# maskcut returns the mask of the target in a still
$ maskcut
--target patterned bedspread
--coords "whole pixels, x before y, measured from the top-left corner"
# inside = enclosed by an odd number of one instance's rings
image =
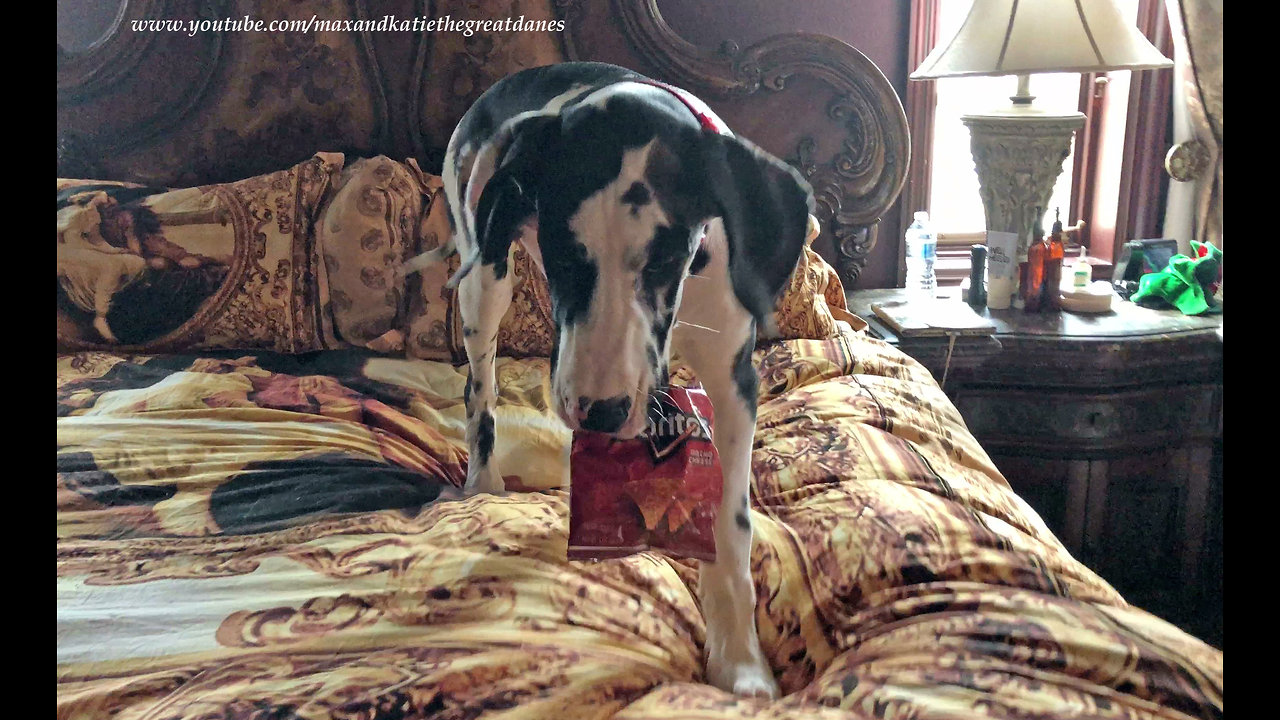
[[[58,357],[58,717],[63,718],[618,718],[910,718],[1221,717],[1222,653],[1132,606],[1067,552],[991,463],[926,370],[891,348],[855,332],[831,340],[779,342],[756,353],[763,376],[753,478],[754,570],[761,641],[786,696],[776,701],[739,699],[701,683],[704,622],[695,598],[696,564],[648,554],[595,563],[566,562],[568,434],[547,413],[546,360],[501,361],[498,458],[512,491],[505,497],[458,497],[466,466],[462,402],[465,368],[337,351],[309,355],[138,356],[86,353]]]

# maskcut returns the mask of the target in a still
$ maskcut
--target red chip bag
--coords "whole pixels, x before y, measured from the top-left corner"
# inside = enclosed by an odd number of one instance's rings
[[[701,388],[670,387],[660,391],[651,406],[648,431],[633,440],[619,440],[598,432],[576,431],[571,451],[570,520],[568,558],[579,560],[618,557],[654,548],[678,556],[711,561],[715,559],[714,527],[722,495],[722,476],[718,454],[711,440],[713,414],[710,400]]]

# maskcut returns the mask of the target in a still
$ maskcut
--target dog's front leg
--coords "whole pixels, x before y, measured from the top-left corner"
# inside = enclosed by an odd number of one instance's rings
[[[778,687],[760,648],[755,619],[755,591],[750,564],[752,533],[749,509],[751,459],[756,411],[758,377],[750,361],[755,339],[754,323],[748,315],[735,307],[724,310],[717,335],[691,326],[677,326],[673,337],[682,357],[687,360],[704,386],[713,405],[715,418],[713,437],[722,465],[724,482],[722,499],[715,527],[716,562],[700,564],[699,595],[707,624],[706,650],[708,681],[715,686],[739,695],[777,697]],[[704,323],[714,320],[699,317]]]
[[[509,271],[501,278],[496,277],[493,265],[478,263],[459,283],[459,296],[463,325],[464,344],[470,365],[466,390],[467,436],[469,459],[465,490],[468,494],[481,492],[497,494],[505,490],[501,474],[493,455],[496,432],[494,414],[497,399],[495,369],[499,323],[512,301],[513,276]]]

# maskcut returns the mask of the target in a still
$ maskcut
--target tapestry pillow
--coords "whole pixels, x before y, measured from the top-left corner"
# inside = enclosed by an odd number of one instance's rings
[[[803,252],[795,269],[780,296],[774,314],[776,333],[766,334],[766,329],[761,328],[761,339],[828,339],[838,334],[836,320],[844,320],[859,330],[866,324],[849,312],[843,286],[835,269],[811,248],[821,229],[817,220],[811,215]]]
[[[317,215],[344,163],[343,155],[323,152],[293,168],[233,183],[171,190],[120,183],[58,179],[58,352],[111,348],[135,352],[166,352],[187,349],[261,349],[295,353],[341,346],[328,325],[323,264],[317,261],[313,228]]]
[[[317,237],[326,272],[335,333],[345,343],[382,352],[398,352],[403,349],[404,285],[397,273],[397,268],[417,246],[415,240],[423,211],[423,191],[416,162],[410,159],[405,165],[381,156],[358,160],[344,168],[336,183],[331,199],[323,210],[317,228]]]

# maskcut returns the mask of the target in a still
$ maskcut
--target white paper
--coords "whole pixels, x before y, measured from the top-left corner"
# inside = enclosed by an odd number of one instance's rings
[[[987,307],[991,309],[1007,309],[1016,290],[1017,248],[1017,234],[1009,232],[987,231],[988,261],[988,296]]]
[[[988,251],[988,279],[1006,278],[1011,279],[1015,276],[1017,247],[1017,234],[1012,232],[986,231]]]

